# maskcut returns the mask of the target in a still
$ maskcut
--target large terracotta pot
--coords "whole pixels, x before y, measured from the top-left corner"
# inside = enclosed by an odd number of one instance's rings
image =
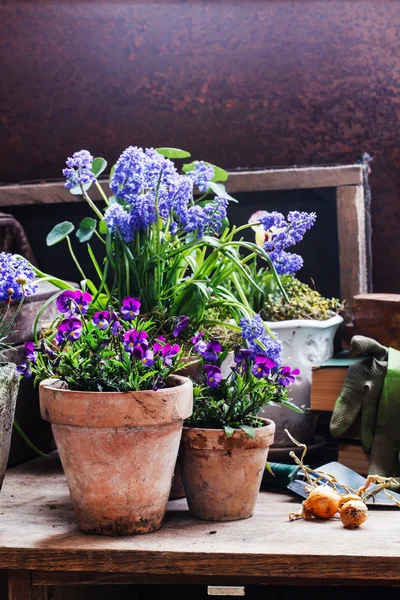
[[[312,373],[312,365],[318,365],[332,357],[334,348],[334,338],[337,330],[343,319],[340,315],[336,315],[329,319],[320,321],[302,319],[277,322],[266,322],[267,326],[276,333],[279,339],[283,344],[282,359],[284,365],[289,365],[293,369],[300,369],[300,374],[289,388],[289,394],[294,404],[304,409],[303,413],[297,413],[284,406],[266,406],[259,415],[273,420],[277,428],[274,444],[274,448],[289,448],[292,444],[284,430],[288,429],[294,438],[303,443],[312,444],[318,415],[310,409],[310,404]]]
[[[60,389],[56,380],[44,380],[40,386],[40,401],[42,418],[50,421],[68,484],[79,527],[84,532],[105,535],[127,535],[147,533],[160,528],[165,515],[184,419],[191,415],[193,399],[192,382],[186,378],[174,376],[170,378],[171,387],[156,391],[116,392],[83,392]]]
[[[269,448],[274,439],[275,425],[272,421],[265,420],[266,425],[255,430],[255,436],[253,440],[240,429],[235,430],[232,437],[227,437],[224,431],[219,429],[185,428],[183,430],[180,452],[180,460],[183,481],[190,513],[197,518],[214,521],[228,521],[250,518],[253,514],[260,487]]]
[[[4,479],[10,449],[12,430],[17,398],[19,388],[20,376],[17,371],[15,364],[12,363],[0,364],[0,490]]]

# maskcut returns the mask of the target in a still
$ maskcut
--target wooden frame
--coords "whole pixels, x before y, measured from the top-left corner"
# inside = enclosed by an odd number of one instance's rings
[[[336,188],[338,235],[339,243],[340,292],[341,299],[345,300],[349,317],[353,296],[367,292],[367,269],[365,227],[364,194],[361,164],[360,165],[298,167],[260,170],[239,170],[229,172],[229,178],[226,186],[229,193],[298,189],[310,189],[332,187]],[[30,185],[13,185],[0,187],[0,208],[33,204],[44,204],[82,201],[81,196],[72,196],[61,182]],[[92,196],[94,200],[100,200],[100,194],[94,186]],[[105,191],[109,193],[107,182],[100,182]]]

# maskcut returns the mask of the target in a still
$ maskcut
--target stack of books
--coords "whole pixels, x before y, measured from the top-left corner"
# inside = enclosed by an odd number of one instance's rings
[[[350,365],[363,359],[366,357],[357,357],[351,358],[348,352],[343,352],[338,355],[313,368],[312,375],[311,395],[310,406],[311,410],[320,411],[327,413],[332,413],[336,402],[341,392]],[[351,428],[348,433],[345,440],[341,440],[338,445],[338,461],[361,475],[368,475],[369,457],[362,449],[360,438],[360,422],[358,419]]]

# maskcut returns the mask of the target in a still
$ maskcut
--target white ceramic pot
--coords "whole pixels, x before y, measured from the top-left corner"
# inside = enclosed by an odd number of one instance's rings
[[[1,489],[7,465],[11,441],[12,429],[15,411],[18,392],[20,380],[20,376],[16,369],[16,365],[12,363],[0,364],[0,489]]]
[[[312,366],[317,365],[333,356],[333,343],[336,331],[343,320],[342,316],[336,315],[331,318],[323,321],[302,319],[277,322],[266,322],[267,326],[275,332],[284,345],[282,355],[283,365],[288,365],[293,369],[300,369],[300,374],[289,388],[289,394],[294,404],[305,409],[303,414],[297,413],[285,407],[267,406],[259,415],[272,420],[276,423],[274,447],[285,447],[293,446],[283,429],[288,429],[294,438],[303,443],[310,444],[313,438],[316,421],[315,414],[309,411],[311,386]]]

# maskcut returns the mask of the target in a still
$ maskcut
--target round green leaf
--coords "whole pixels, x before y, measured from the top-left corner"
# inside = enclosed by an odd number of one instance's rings
[[[63,239],[73,231],[75,227],[72,222],[65,221],[64,222],[57,224],[49,233],[46,238],[47,246],[51,246],[56,244],[63,240]]]
[[[80,242],[86,242],[90,240],[96,229],[97,223],[96,219],[91,218],[87,217],[82,220],[76,233],[76,237],[78,238]]]
[[[226,181],[228,178],[228,172],[223,169],[211,163],[206,163],[208,164],[214,168],[214,176],[212,180],[214,182],[222,181]]]
[[[79,185],[74,186],[68,190],[73,195],[82,195],[82,188],[86,192],[91,187],[92,183],[86,183],[82,185],[83,186]]]
[[[106,169],[107,165],[107,161],[100,157],[96,157],[98,158],[94,158],[92,165],[92,173],[94,174],[96,178]]]
[[[190,157],[192,155],[188,152],[180,149],[174,148],[165,147],[155,148],[156,151],[165,157],[171,159],[181,159]]]

